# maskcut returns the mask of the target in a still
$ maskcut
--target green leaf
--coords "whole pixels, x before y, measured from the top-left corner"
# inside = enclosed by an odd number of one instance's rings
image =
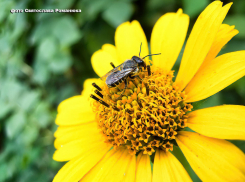
[[[133,13],[133,7],[131,3],[123,1],[116,1],[118,2],[113,2],[104,12],[102,15],[103,19],[109,23],[112,26],[116,28],[118,26],[122,23],[129,20]]]
[[[34,68],[34,72],[32,76],[33,82],[35,82],[39,84],[45,84],[48,80],[49,79],[51,74],[49,70],[49,66],[48,63],[44,62],[46,61],[42,59],[38,59],[35,61]]]
[[[69,46],[75,43],[81,38],[81,34],[75,21],[69,16],[64,16],[64,17],[57,19],[57,20],[53,27],[53,33],[59,41],[61,46],[62,47]]]
[[[17,81],[13,79],[9,78],[6,79],[2,81],[4,82],[1,82],[2,89],[1,90],[0,98],[9,103],[14,104],[14,103],[16,104],[21,95],[25,90],[25,85],[21,84]]]
[[[13,32],[9,35],[12,35],[9,37],[13,40],[11,41],[14,41],[20,37],[26,29],[27,26],[26,15],[25,13],[17,13],[16,15],[16,19],[14,25]]]
[[[209,0],[183,0],[183,5],[184,13],[188,14],[191,17],[198,16],[196,15],[200,14],[200,12],[204,10],[207,5],[209,4]]]
[[[5,17],[9,16],[10,10],[11,9],[14,7],[14,3],[16,2],[10,1],[1,1],[0,4],[1,9],[0,14],[0,22],[1,22],[3,21]]]
[[[83,0],[85,1],[80,1],[80,3],[79,7],[82,8],[82,12],[81,17],[85,18],[90,21],[95,20],[95,19],[101,11],[102,11],[107,8],[108,8],[108,6],[114,1],[112,0],[102,0],[104,1],[98,0],[92,0],[94,1],[88,0]]]
[[[56,5],[55,3],[55,8],[62,9],[69,9],[73,7],[71,7],[75,0],[68,0],[66,1],[55,1]]]
[[[50,77],[50,72],[48,66],[48,65],[43,62],[39,61],[36,61],[35,65],[34,66],[34,73],[32,78],[33,80],[33,82],[40,84],[41,84],[41,85],[46,83]]]
[[[55,38],[51,36],[52,37],[48,37],[42,41],[38,48],[37,55],[37,57],[34,64],[34,69],[33,80],[38,83],[41,84],[43,84],[47,82],[50,76],[50,66],[49,66],[55,56],[59,51],[59,47],[57,42]]]
[[[37,57],[37,59],[42,60],[46,60],[44,61],[49,62],[54,56],[58,50],[58,44],[55,38],[51,36],[46,38],[41,42],[41,43],[38,48]]]
[[[38,106],[36,108],[32,116],[32,119],[40,126],[38,127],[45,128],[50,122],[51,120],[52,122],[52,117],[50,116],[49,109],[49,105],[45,102],[40,102]]]
[[[70,84],[67,84],[66,88],[64,88],[59,92],[58,96],[57,101],[61,102],[66,99],[75,95],[79,93],[77,93],[75,88],[74,85]]]
[[[0,119],[4,118],[13,108],[13,105],[7,102],[2,101],[1,99],[0,102],[0,109],[1,107],[0,112]]]
[[[22,156],[20,155],[14,155],[12,156],[11,157],[9,161],[8,159],[8,166],[7,177],[9,178],[15,176],[13,175],[17,175],[15,174],[20,171],[20,161]]]
[[[30,42],[33,44],[35,44],[41,41],[46,37],[51,34],[53,25],[55,21],[54,22],[52,18],[51,20],[47,20],[42,22],[38,22],[38,23],[33,29],[33,31],[30,37]]]
[[[26,117],[24,113],[19,111],[20,112],[18,112],[9,118],[6,123],[6,129],[5,127],[7,136],[8,137],[11,139],[15,137],[23,128],[26,122]]]
[[[26,125],[22,132],[21,131],[21,135],[18,137],[17,141],[25,146],[26,146],[30,144],[34,141],[35,141],[38,135],[38,131],[39,127],[38,129],[34,124],[33,126],[27,125]]]
[[[235,25],[235,27],[239,32],[236,36],[236,38],[245,38],[245,25],[244,27],[245,21],[245,15],[229,15],[231,16],[227,16],[224,21],[225,24],[234,25]]]
[[[1,182],[5,181],[7,177],[8,167],[6,163],[1,163],[0,166],[0,180]]]
[[[12,53],[12,49],[11,45],[12,46],[9,40],[9,37],[3,33],[1,33],[0,36],[0,51],[1,49],[0,54],[1,58],[7,58],[7,60]],[[1,59],[0,65],[2,66],[0,67],[6,66],[6,63],[8,60],[6,62]]]
[[[63,73],[69,69],[72,64],[71,56],[66,53],[60,52],[61,53],[57,53],[52,60],[49,65],[50,70],[57,74],[62,73]]]
[[[35,108],[35,104],[39,101],[40,93],[40,92],[34,90],[32,91],[27,91],[23,94],[22,94],[21,98],[19,98],[18,102],[21,108],[26,111],[30,111],[31,109]]]

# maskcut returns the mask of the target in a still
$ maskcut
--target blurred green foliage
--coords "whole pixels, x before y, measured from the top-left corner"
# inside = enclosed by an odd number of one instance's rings
[[[145,1],[135,0],[72,0],[63,1],[53,0],[47,1],[31,0],[0,0],[0,109],[0,181],[13,182],[44,182],[51,181],[58,170],[64,164],[52,161],[52,155],[54,151],[53,143],[54,139],[53,134],[57,127],[54,123],[57,105],[63,100],[73,95],[80,94],[85,78],[97,77],[93,71],[90,62],[91,55],[105,43],[114,43],[115,28],[122,22],[135,19],[139,20],[149,41],[152,28],[157,19],[166,12],[176,11],[180,7],[191,17],[190,27],[192,27],[198,15],[211,0],[149,0]],[[236,104],[245,105],[245,77],[218,93],[203,101],[195,103],[195,109],[223,104]],[[240,50],[245,50],[245,0],[234,0],[234,3],[224,23],[234,24],[240,32],[222,51],[223,53]],[[81,9],[82,13],[10,13],[10,9]],[[174,152],[191,175],[195,181],[199,181],[180,151],[176,148]],[[245,143],[241,141],[231,141],[236,145],[245,151]],[[182,51],[174,68],[177,71],[183,51]]]

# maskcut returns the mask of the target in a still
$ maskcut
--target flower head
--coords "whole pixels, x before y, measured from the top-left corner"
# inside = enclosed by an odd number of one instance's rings
[[[145,56],[149,54],[146,37],[140,25],[137,21],[123,23],[117,28],[115,38],[115,46],[108,44],[103,45],[101,50],[94,53],[92,57],[92,65],[95,71],[101,79],[87,79],[84,84],[84,90],[80,96],[75,96],[62,102],[59,106],[56,122],[59,126],[55,134],[55,146],[57,150],[54,155],[54,159],[60,161],[69,161],[58,173],[54,179],[56,181],[137,181],[155,182],[162,181],[191,181],[190,177],[181,164],[171,152],[174,146],[179,146],[193,169],[202,181],[245,181],[245,156],[239,149],[225,139],[234,139],[245,140],[245,107],[233,105],[218,106],[194,111],[191,103],[204,99],[216,93],[245,75],[245,51],[233,52],[216,57],[223,46],[239,32],[234,27],[222,23],[232,3],[222,6],[221,1],[214,1],[199,16],[188,39],[176,80],[174,81],[172,68],[179,54],[185,40],[189,22],[189,17],[180,10],[175,13],[168,13],[162,16],[156,23],[153,29],[150,45],[152,53],[161,53],[161,55],[152,56],[152,63],[148,57],[142,58],[148,67],[142,67],[134,61],[133,56],[139,55],[139,48],[142,42],[141,55]],[[191,128],[194,132],[182,131],[187,127]],[[154,163],[152,172],[150,162]]]
[[[184,92],[179,91],[176,85],[172,82],[173,75],[173,71],[165,71],[162,69],[152,67],[151,71],[141,72],[138,74],[139,78],[125,78],[128,83],[125,90],[125,83],[115,87],[109,88],[105,83],[101,84],[100,92],[95,88],[95,93],[99,93],[97,97],[93,95],[91,97],[96,99],[92,101],[91,106],[96,115],[96,119],[100,128],[104,135],[106,143],[111,144],[115,149],[119,147],[125,147],[131,149],[128,151],[132,154],[143,151],[144,154],[152,155],[157,149],[166,150],[165,144],[168,143],[173,146],[175,137],[179,131],[186,127],[187,112],[192,108],[191,104],[185,103],[185,96]],[[98,102],[99,96],[101,96],[99,101],[103,101],[105,104]],[[118,99],[122,93],[123,94],[122,98]]]

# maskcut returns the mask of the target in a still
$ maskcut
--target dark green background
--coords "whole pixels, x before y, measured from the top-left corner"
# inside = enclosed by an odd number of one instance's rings
[[[191,17],[190,27],[192,27],[198,15],[211,1],[207,0],[150,0],[146,1],[134,0],[68,0],[64,1],[52,0],[41,1],[37,0],[24,0],[20,1],[8,0],[0,0],[0,7],[0,182],[44,182],[51,181],[58,170],[64,164],[52,161],[52,155],[54,151],[53,143],[54,139],[53,134],[57,127],[54,123],[57,105],[63,100],[71,96],[79,94],[83,88],[83,81],[87,78],[97,77],[92,68],[90,61],[91,55],[105,43],[114,43],[114,35],[116,27],[123,22],[136,19],[140,22],[149,41],[153,25],[160,16],[167,12],[175,12],[180,8]],[[200,108],[224,104],[236,104],[245,105],[245,79],[244,77],[219,93],[205,100],[195,104],[195,108]],[[245,50],[245,0],[234,0],[234,3],[225,21],[231,25],[235,24],[240,33],[223,49],[222,53],[239,50]],[[10,13],[10,9],[59,9],[72,8],[81,9],[82,13]],[[175,148],[174,152],[194,179],[199,180],[190,168],[179,150]],[[245,142],[235,141],[235,144],[245,151]],[[177,71],[182,52],[174,68]]]

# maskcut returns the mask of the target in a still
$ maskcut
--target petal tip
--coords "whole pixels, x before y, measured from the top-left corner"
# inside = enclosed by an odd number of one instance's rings
[[[180,7],[177,12],[177,15],[181,15],[183,12],[183,11]]]

